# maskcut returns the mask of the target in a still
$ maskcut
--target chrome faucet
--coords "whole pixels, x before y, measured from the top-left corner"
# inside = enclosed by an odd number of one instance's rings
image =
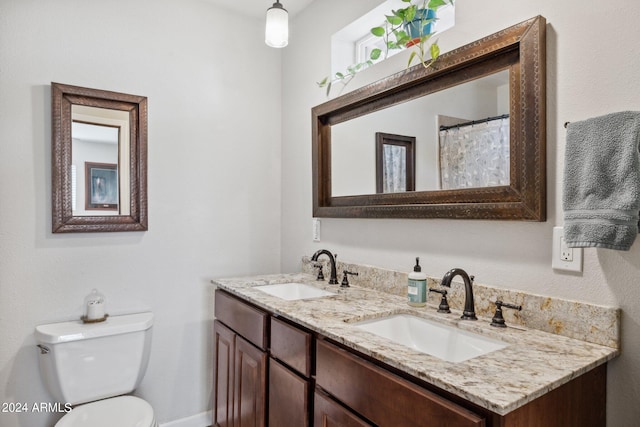
[[[329,251],[325,249],[321,249],[314,253],[311,259],[313,262],[317,261],[318,257],[323,254],[327,255],[329,257],[330,265],[330,273],[329,284],[338,284],[336,268],[336,261],[334,255]]]
[[[444,276],[441,282],[441,286],[451,287],[451,282],[454,277],[458,275],[462,277],[465,285],[465,302],[463,314],[460,319],[469,320],[476,320],[473,292],[472,285],[475,276],[469,276],[463,269],[455,268],[447,272]]]

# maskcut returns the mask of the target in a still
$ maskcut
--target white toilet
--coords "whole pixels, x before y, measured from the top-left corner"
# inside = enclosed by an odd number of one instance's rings
[[[36,326],[35,334],[40,350],[39,360],[41,375],[48,390],[58,402],[73,405],[73,409],[59,420],[54,427],[158,427],[153,410],[149,403],[137,397],[125,395],[136,389],[144,375],[149,361],[153,313],[148,312],[135,314],[108,317],[106,321],[98,323],[84,323],[80,320]]]

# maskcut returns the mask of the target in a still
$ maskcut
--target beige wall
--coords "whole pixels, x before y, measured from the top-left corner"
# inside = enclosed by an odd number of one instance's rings
[[[627,109],[638,110],[640,95],[640,45],[634,42],[640,35],[637,24],[640,14],[640,3],[618,0],[604,4],[594,1],[521,0],[456,1],[456,27],[440,36],[441,49],[446,51],[537,15],[547,18],[547,134],[548,220],[543,223],[444,220],[322,219],[322,242],[312,243],[311,202],[311,133],[310,108],[326,100],[323,92],[313,84],[329,72],[330,35],[379,2],[363,0],[324,0],[315,2],[296,18],[283,63],[283,163],[282,264],[283,271],[297,270],[301,253],[309,255],[319,248],[327,248],[337,253],[342,260],[409,271],[415,256],[419,256],[427,275],[440,276],[453,267],[461,267],[475,275],[476,282],[622,308],[622,356],[610,363],[608,371],[608,426],[623,427],[636,425],[640,415],[640,331],[640,240],[627,252],[585,249],[584,273],[576,275],[553,271],[551,267],[551,239],[553,226],[562,224],[561,195],[565,137],[564,122]],[[404,69],[406,56],[398,55],[385,63],[367,70],[350,83],[346,91]]]

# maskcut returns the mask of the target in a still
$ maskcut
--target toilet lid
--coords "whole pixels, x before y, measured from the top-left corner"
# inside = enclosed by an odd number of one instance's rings
[[[156,425],[153,410],[149,403],[139,398],[132,396],[120,396],[81,405],[76,407],[63,417],[54,427],[112,427],[116,426],[121,427],[152,427]]]

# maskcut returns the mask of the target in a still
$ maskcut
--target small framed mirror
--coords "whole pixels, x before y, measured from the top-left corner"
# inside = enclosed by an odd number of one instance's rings
[[[148,226],[147,193],[147,97],[56,83],[52,83],[52,233],[86,232],[145,231]]]

